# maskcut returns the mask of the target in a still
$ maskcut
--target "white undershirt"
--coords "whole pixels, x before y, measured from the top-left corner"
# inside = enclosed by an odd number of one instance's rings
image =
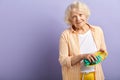
[[[88,31],[84,34],[79,34],[80,50],[81,54],[89,54],[87,53],[91,54],[97,51],[97,49],[91,32],[90,30]],[[88,67],[84,66],[84,65],[83,61],[79,62],[81,63],[81,72],[88,72],[86,73],[91,72],[95,71],[94,66]]]

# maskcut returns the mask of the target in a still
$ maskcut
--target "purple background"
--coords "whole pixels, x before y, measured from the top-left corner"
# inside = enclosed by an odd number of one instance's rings
[[[61,80],[61,69],[60,65],[58,61],[58,56],[59,37],[61,33],[67,26],[64,22],[64,12],[68,4],[75,0],[20,0],[0,0],[0,80]],[[109,55],[105,61],[103,63],[103,69],[105,73],[106,80],[120,80],[120,73],[119,69],[120,67],[120,63],[119,59],[120,53],[119,49],[120,47],[120,30],[119,32],[120,26],[120,4],[119,6],[120,1],[118,0],[81,0],[83,1],[88,5],[91,10],[91,15],[89,19],[89,23],[93,25],[97,25],[102,27],[104,31],[106,43],[108,49]]]

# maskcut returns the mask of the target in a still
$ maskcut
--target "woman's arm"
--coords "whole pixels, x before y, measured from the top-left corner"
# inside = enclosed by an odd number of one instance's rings
[[[62,66],[71,67],[71,57],[73,56],[69,56],[68,46],[68,42],[65,36],[65,32],[64,34],[63,32],[60,38],[59,47],[59,61],[61,65]]]
[[[104,52],[103,57],[104,60],[108,55],[108,53],[106,47],[104,36],[103,30],[101,29],[100,28],[101,32],[101,40],[100,51]]]

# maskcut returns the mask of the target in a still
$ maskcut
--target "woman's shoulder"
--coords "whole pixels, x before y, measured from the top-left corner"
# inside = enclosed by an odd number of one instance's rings
[[[103,31],[101,27],[99,26],[93,25],[89,25],[96,31]]]
[[[68,29],[64,29],[61,33],[61,35],[65,35],[69,34],[70,30],[70,28],[66,28]]]

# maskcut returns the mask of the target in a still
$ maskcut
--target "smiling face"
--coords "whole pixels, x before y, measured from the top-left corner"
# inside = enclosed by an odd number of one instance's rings
[[[72,9],[70,19],[71,24],[75,26],[75,28],[79,29],[85,26],[83,25],[86,25],[87,21],[87,16],[83,13],[77,9]]]

